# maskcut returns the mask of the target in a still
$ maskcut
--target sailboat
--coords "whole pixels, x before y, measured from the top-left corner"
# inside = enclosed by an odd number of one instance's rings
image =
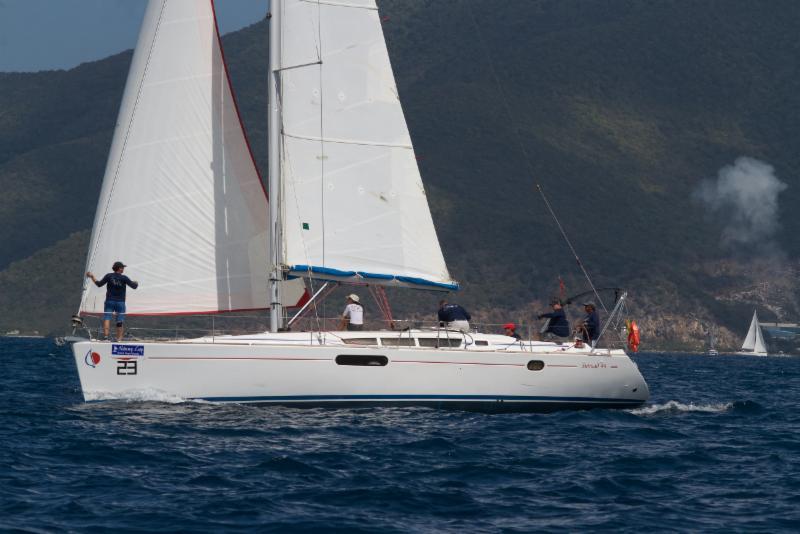
[[[717,339],[716,333],[716,329],[713,325],[709,324],[708,326],[706,342],[707,348],[705,354],[709,356],[718,356],[719,353],[716,347]]]
[[[748,332],[740,351],[735,353],[736,355],[766,356],[768,355],[765,341],[764,340],[763,333],[760,327],[756,310],[755,309]]]
[[[405,404],[519,410],[639,406],[649,398],[648,385],[626,352],[575,343],[523,342],[505,336],[443,329],[287,332],[289,310],[311,306],[324,284],[357,284],[449,293],[460,286],[450,277],[437,237],[402,108],[374,0],[320,1],[272,0],[270,8],[268,189],[264,190],[245,135],[227,71],[212,1],[150,0],[128,77],[101,191],[87,259],[87,271],[101,272],[122,257],[140,286],[127,297],[129,315],[183,315],[269,309],[270,331],[179,340],[114,342],[89,338],[74,342],[72,346],[85,401],[122,398],[143,390],[214,402],[265,403],[298,405]],[[79,315],[101,314],[103,291],[86,282]]]

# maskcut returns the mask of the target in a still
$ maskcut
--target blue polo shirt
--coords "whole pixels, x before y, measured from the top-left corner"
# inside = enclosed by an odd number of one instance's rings
[[[444,322],[450,322],[460,320],[470,321],[471,317],[470,314],[462,307],[457,304],[447,304],[438,311],[438,320]]]
[[[99,287],[101,287],[107,284],[106,301],[125,302],[126,294],[126,287],[129,286],[134,289],[138,288],[138,283],[133,281],[125,275],[113,272],[107,274],[100,280],[94,283]]]

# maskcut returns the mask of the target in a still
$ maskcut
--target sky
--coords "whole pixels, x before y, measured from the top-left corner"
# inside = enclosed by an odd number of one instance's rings
[[[0,72],[19,71],[29,72],[43,70],[72,68],[84,62],[98,60],[135,46],[147,0],[0,0]],[[221,32],[226,33],[239,29],[263,18],[268,6],[268,0],[216,0],[215,4]]]

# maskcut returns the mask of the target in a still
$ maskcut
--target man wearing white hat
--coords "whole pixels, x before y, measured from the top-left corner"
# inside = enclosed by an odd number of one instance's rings
[[[351,294],[346,297],[347,303],[342,318],[339,330],[358,331],[363,330],[363,307],[361,306],[359,297],[355,294]]]

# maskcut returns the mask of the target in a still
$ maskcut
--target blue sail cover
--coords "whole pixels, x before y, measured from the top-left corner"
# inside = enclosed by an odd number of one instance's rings
[[[417,277],[377,273],[372,273],[361,271],[348,271],[325,267],[302,265],[295,265],[290,268],[289,276],[334,280],[346,282],[371,283],[378,285],[392,285],[422,289],[446,291],[458,291],[460,286],[456,283],[445,283],[432,281]]]

